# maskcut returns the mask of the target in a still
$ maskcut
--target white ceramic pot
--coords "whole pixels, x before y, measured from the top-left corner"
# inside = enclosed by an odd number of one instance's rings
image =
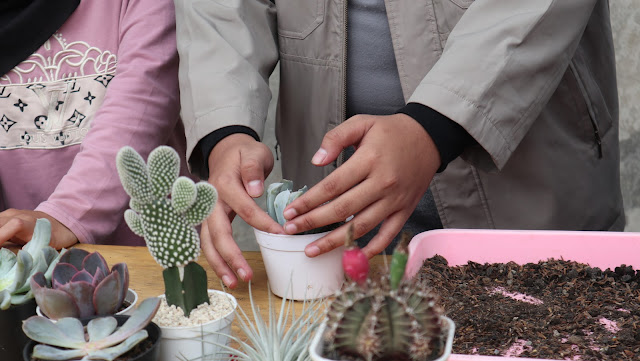
[[[304,250],[307,245],[329,233],[329,232],[305,235],[284,235],[267,233],[254,228],[256,239],[259,244],[271,291],[279,297],[297,300],[312,299],[324,297],[331,295],[341,287],[344,280],[344,275],[342,265],[342,255],[345,247],[340,247],[322,255],[312,258],[306,257]]]
[[[200,361],[229,360],[229,351],[225,350],[221,345],[229,346],[229,336],[231,333],[231,325],[234,319],[237,306],[237,301],[233,295],[221,291],[209,289],[209,294],[216,293],[223,294],[227,296],[233,307],[232,311],[222,317],[197,326],[170,327],[166,326],[159,326],[162,332],[161,337],[159,357],[159,361],[194,360]],[[165,298],[162,294],[159,298]]]
[[[125,298],[125,303],[130,305],[123,310],[116,313],[116,315],[130,315],[135,309],[136,305],[138,301],[138,296],[136,292],[132,289],[128,289]],[[36,310],[37,315],[45,317],[49,316],[44,315],[41,310],[37,305]]]
[[[309,346],[309,353],[312,361],[340,361],[338,360],[329,359],[322,356],[322,349],[323,347],[322,338],[326,325],[324,322],[317,330]],[[452,351],[452,346],[455,330],[455,324],[450,318],[443,316],[447,329],[447,337],[443,354],[438,358],[432,361],[445,361],[449,359]]]

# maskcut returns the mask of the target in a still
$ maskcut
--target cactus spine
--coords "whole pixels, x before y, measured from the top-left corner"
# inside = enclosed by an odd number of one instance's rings
[[[323,336],[325,353],[336,359],[376,361],[381,360],[392,360],[401,361],[405,360],[422,361],[436,359],[441,355],[444,349],[446,335],[443,322],[441,318],[443,311],[439,304],[438,296],[424,284],[414,279],[398,281],[398,276],[383,275],[376,279],[368,278],[365,284],[359,284],[355,281],[347,283],[331,303],[326,312],[327,327]],[[405,263],[399,262],[401,270],[391,270],[395,273],[404,271]],[[399,252],[406,252],[406,248],[400,247]]]
[[[205,270],[195,262],[200,254],[200,240],[195,226],[201,223],[211,212],[217,200],[217,192],[213,186],[205,182],[195,183],[187,177],[179,177],[180,161],[177,151],[167,146],[160,146],[151,152],[146,163],[143,159],[133,148],[126,146],[121,149],[117,155],[116,164],[123,188],[131,196],[130,209],[125,211],[125,221],[132,231],[145,239],[148,249],[156,261],[164,268],[165,294],[167,302],[183,309],[186,316],[200,304],[208,302],[207,281]]]

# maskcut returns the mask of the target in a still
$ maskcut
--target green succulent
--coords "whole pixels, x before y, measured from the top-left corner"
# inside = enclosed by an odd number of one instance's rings
[[[148,249],[158,264],[164,268],[163,274],[167,303],[181,308],[187,317],[193,308],[203,303],[208,303],[207,282],[206,272],[196,261],[200,254],[200,239],[195,226],[201,223],[211,212],[217,200],[216,188],[206,182],[195,183],[187,177],[179,177],[180,165],[180,157],[172,147],[161,146],[153,150],[149,155],[147,163],[133,148],[126,146],[121,149],[117,155],[116,164],[122,185],[131,198],[130,209],[125,211],[125,221],[132,231],[145,239]]]
[[[5,248],[0,248],[0,310],[7,310],[11,305],[22,304],[34,298],[30,283],[31,277],[38,272],[42,272],[44,277],[50,281],[53,268],[57,263],[64,250],[60,253],[53,248],[49,246],[51,234],[51,225],[49,220],[43,218],[37,220],[33,233],[32,239],[19,250],[17,255]]]
[[[32,358],[46,360],[73,360],[78,359],[84,361],[97,359],[111,361],[131,350],[136,345],[148,337],[148,333],[144,328],[149,324],[159,308],[160,298],[148,298],[143,301],[121,327],[117,327],[117,320],[111,316],[95,318],[89,321],[85,328],[79,319],[70,317],[62,318],[55,322],[45,317],[39,316],[33,316],[24,321],[22,328],[27,336],[38,343],[33,349]]]

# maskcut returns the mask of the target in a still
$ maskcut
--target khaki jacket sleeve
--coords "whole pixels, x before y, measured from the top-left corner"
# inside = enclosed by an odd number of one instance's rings
[[[243,125],[251,128],[262,135],[270,100],[269,77],[278,60],[276,17],[275,5],[267,0],[237,0],[221,1],[199,0],[174,0],[177,20],[177,42],[180,59],[179,74],[181,107],[181,116],[184,123],[187,142],[187,159],[189,159],[198,141],[215,130],[230,125]]]
[[[484,168],[501,169],[514,151],[557,87],[571,60],[588,22],[597,0],[476,0],[466,11],[449,36],[441,57],[421,82],[408,101],[427,105],[457,122],[471,134],[486,153],[473,157],[475,164]]]

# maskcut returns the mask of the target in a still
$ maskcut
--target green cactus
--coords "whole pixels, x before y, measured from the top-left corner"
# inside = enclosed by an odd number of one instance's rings
[[[123,188],[131,196],[130,209],[126,210],[124,217],[127,224],[133,232],[145,239],[148,249],[158,264],[164,268],[165,294],[168,304],[182,308],[186,316],[201,303],[208,303],[207,280],[205,270],[195,262],[200,254],[200,239],[195,226],[201,223],[211,212],[217,200],[217,192],[213,186],[205,182],[195,183],[187,177],[179,177],[180,163],[179,154],[169,146],[161,146],[150,152],[147,164],[133,148],[126,146],[121,149],[117,155],[116,164]]]
[[[382,360],[391,360],[402,361],[406,360],[421,361],[437,359],[444,351],[447,333],[446,324],[443,318],[443,311],[439,303],[439,297],[423,283],[415,279],[398,281],[397,272],[404,273],[404,262],[392,262],[394,267],[402,268],[390,270],[395,276],[384,274],[377,279],[368,278],[366,284],[360,285],[354,281],[345,284],[326,310],[326,328],[323,336],[324,352],[333,359],[377,361]],[[398,252],[406,254],[406,249],[402,246]]]

